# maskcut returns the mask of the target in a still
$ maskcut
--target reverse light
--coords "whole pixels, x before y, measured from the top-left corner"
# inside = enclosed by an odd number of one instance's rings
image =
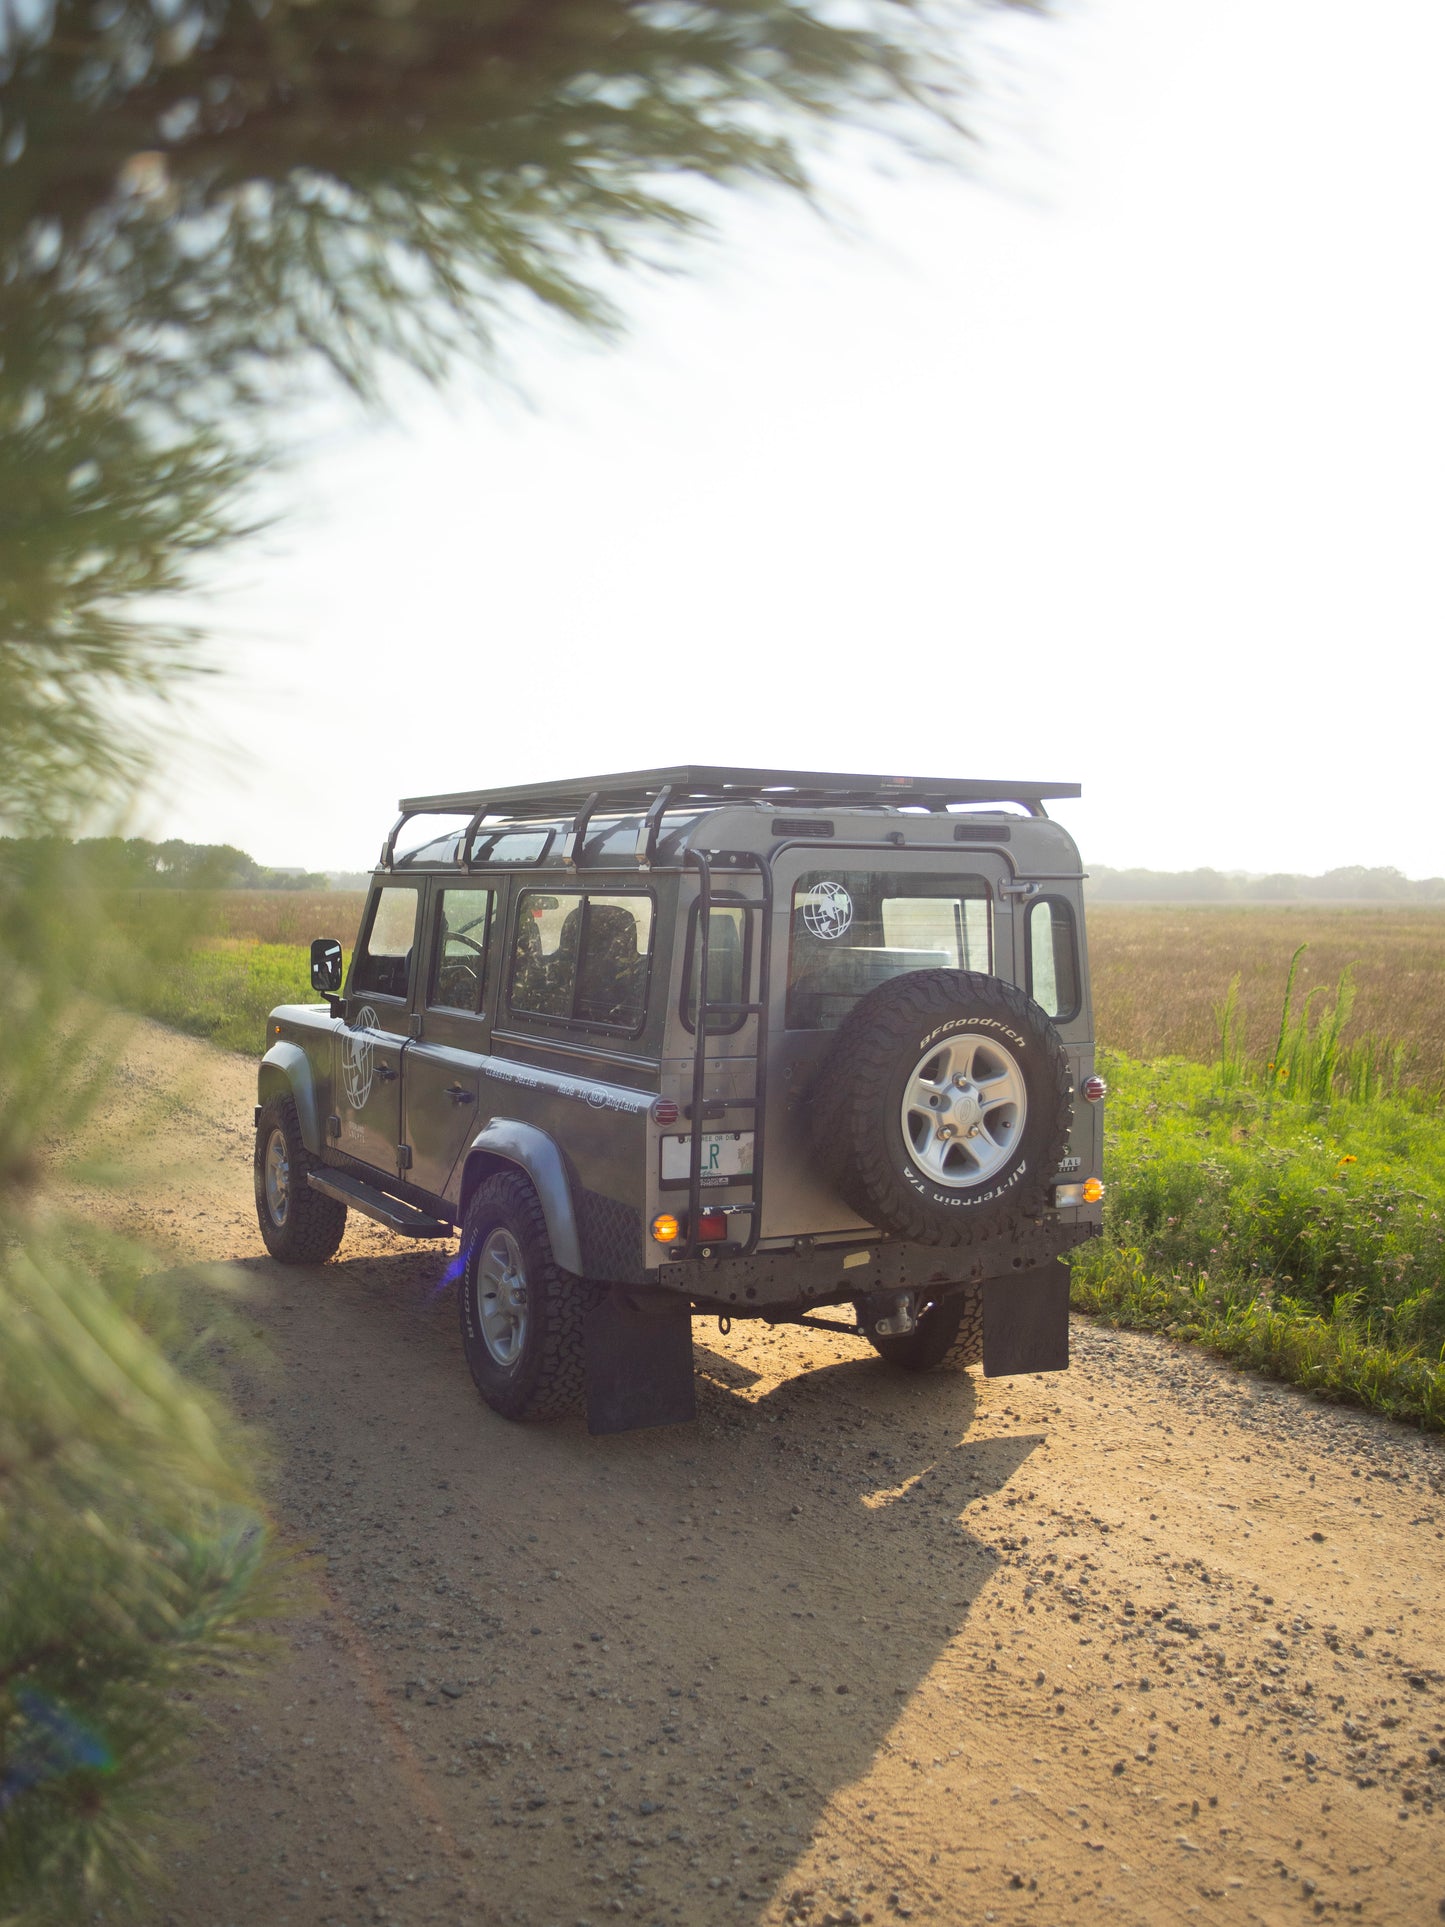
[[[1097,1075],[1091,1075],[1083,1081],[1080,1087],[1081,1094],[1088,1102],[1095,1103],[1102,1101],[1107,1092],[1107,1085],[1104,1079]]]
[[[681,1228],[676,1216],[663,1212],[654,1218],[651,1225],[651,1234],[654,1240],[663,1244],[670,1244],[676,1242],[680,1236]]]

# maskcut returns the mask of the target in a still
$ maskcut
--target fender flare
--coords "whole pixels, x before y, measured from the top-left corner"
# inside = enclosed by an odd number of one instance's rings
[[[580,1241],[570,1179],[563,1155],[555,1140],[536,1126],[506,1117],[493,1117],[474,1138],[465,1155],[459,1205],[463,1218],[477,1181],[498,1162],[511,1164],[523,1171],[532,1184],[541,1205],[553,1254],[558,1265],[575,1276],[583,1275]]]
[[[258,1097],[262,1105],[274,1096],[290,1094],[295,1103],[303,1141],[308,1152],[316,1156],[323,1150],[313,1070],[306,1052],[295,1042],[278,1040],[268,1049],[260,1063],[258,1074]]]

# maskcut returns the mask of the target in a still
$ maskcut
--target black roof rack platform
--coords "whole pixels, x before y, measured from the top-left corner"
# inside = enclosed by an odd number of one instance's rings
[[[936,809],[962,803],[1015,802],[1035,808],[1045,800],[1080,796],[1079,784],[814,772],[783,769],[750,769],[715,766],[679,766],[401,799],[404,814],[484,812],[488,818],[567,814],[596,799],[593,807],[650,806],[664,788],[670,792],[667,807],[738,802],[919,806]]]
[[[562,845],[567,863],[575,867],[591,818],[600,811],[645,812],[638,840],[638,863],[652,862],[662,817],[668,809],[722,806],[731,803],[820,806],[911,807],[944,812],[953,804],[1014,802],[1042,817],[1044,799],[1078,797],[1078,784],[911,777],[688,765],[401,799],[399,817],[382,848],[382,868],[392,866],[398,835],[410,818],[426,814],[465,814],[471,819],[461,844],[460,861],[468,866],[481,826],[551,816],[571,817]]]

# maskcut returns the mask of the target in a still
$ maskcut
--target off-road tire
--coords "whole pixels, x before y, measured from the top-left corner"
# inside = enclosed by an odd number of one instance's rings
[[[310,1169],[318,1167],[305,1148],[294,1099],[289,1095],[272,1097],[263,1105],[256,1131],[254,1159],[255,1198],[261,1234],[271,1256],[287,1264],[317,1264],[332,1258],[343,1238],[348,1214],[345,1205],[312,1189],[307,1180]],[[278,1132],[284,1141],[287,1176],[284,1214],[279,1222],[267,1196],[267,1158],[273,1136]]]
[[[876,1351],[885,1362],[916,1373],[935,1369],[960,1370],[983,1360],[983,1303],[981,1287],[970,1286],[927,1307],[913,1333],[899,1336],[878,1335],[868,1330],[865,1334]]]
[[[852,1210],[872,1225],[918,1242],[945,1247],[1017,1231],[1021,1221],[1039,1216],[1067,1144],[1072,1117],[1073,1094],[1068,1060],[1058,1033],[1040,1006],[1014,986],[981,972],[941,970],[912,973],[881,984],[861,999],[842,1022],[812,1095],[813,1144],[822,1173]],[[1017,1070],[1026,1096],[1022,1130],[1006,1161],[975,1186],[943,1187],[925,1174],[911,1154],[901,1119],[904,1092],[928,1049],[969,1034],[997,1044]]]
[[[581,1409],[585,1390],[584,1320],[596,1294],[590,1285],[561,1268],[554,1258],[541,1205],[529,1180],[520,1173],[502,1172],[484,1181],[471,1201],[463,1223],[458,1298],[463,1345],[471,1375],[484,1401],[504,1418],[523,1421],[541,1421],[567,1416]],[[510,1366],[501,1365],[490,1350],[483,1332],[479,1296],[479,1261],[488,1237],[499,1228],[511,1234],[520,1253],[525,1280],[526,1319],[518,1356]]]

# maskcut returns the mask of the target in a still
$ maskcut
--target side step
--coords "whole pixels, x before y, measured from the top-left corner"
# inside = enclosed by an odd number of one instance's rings
[[[348,1173],[328,1169],[323,1172],[313,1170],[308,1173],[308,1183],[312,1188],[405,1236],[427,1239],[444,1239],[453,1236],[452,1226],[384,1193]]]

